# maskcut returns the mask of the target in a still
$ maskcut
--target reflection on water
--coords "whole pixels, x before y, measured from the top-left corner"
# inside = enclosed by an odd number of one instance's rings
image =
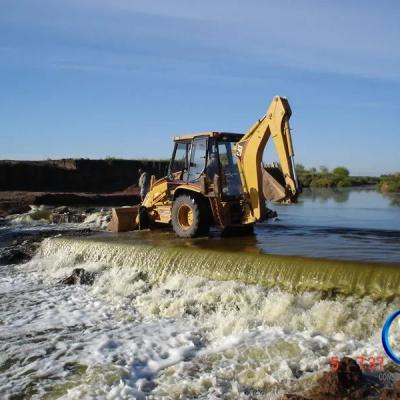
[[[330,189],[322,188],[305,188],[299,200],[304,203],[315,202],[324,203],[330,200],[336,203],[348,203],[347,206],[353,206],[362,207],[366,204],[374,204],[378,207],[400,207],[400,193],[380,193],[376,191],[374,187],[362,187],[358,188],[334,188]]]
[[[390,205],[393,207],[400,207],[400,194],[398,193],[394,194],[392,193],[388,193],[383,195],[388,198],[390,201]]]
[[[320,203],[324,203],[328,201],[328,200],[332,200],[337,203],[343,203],[349,201],[349,194],[350,194],[349,190],[343,190],[336,188],[332,189],[318,188],[313,189],[305,189],[301,196],[301,200],[313,201],[314,202],[316,201]]]
[[[371,188],[346,189],[306,189],[299,199],[298,204],[288,206],[275,204],[271,207],[277,209],[280,216],[291,223],[306,222],[305,225],[322,225],[330,227],[335,226],[369,229],[400,230],[400,214],[397,208],[400,203],[400,194],[382,194]]]
[[[280,205],[271,205],[279,213],[279,221],[272,221],[259,225],[257,238],[259,241],[258,246],[267,252],[278,254],[291,254],[340,259],[355,259],[368,261],[400,262],[400,194],[382,194],[371,188],[359,188],[357,189],[308,189],[304,191],[297,204],[288,206]]]

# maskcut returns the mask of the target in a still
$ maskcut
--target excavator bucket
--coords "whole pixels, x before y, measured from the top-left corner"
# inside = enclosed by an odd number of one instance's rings
[[[114,232],[125,232],[134,230],[136,226],[136,219],[138,215],[139,211],[139,206],[135,206],[131,207],[121,207],[112,209],[112,219],[108,225],[107,230]]]
[[[265,168],[262,167],[262,187],[264,198],[268,201],[279,202],[287,200],[287,193],[285,187],[285,180],[281,170],[278,168],[273,167]]]

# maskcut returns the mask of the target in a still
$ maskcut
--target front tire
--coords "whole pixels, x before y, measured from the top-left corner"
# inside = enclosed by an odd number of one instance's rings
[[[171,220],[172,226],[175,232],[179,237],[190,238],[202,235],[207,233],[209,229],[208,217],[205,213],[205,207],[202,207],[201,202],[193,197],[188,195],[180,195],[173,201]]]

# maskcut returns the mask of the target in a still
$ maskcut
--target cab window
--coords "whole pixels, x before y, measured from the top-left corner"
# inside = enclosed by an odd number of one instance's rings
[[[194,139],[192,144],[190,164],[189,175],[189,182],[195,182],[199,180],[200,176],[204,171],[206,163],[207,147],[207,138],[200,138],[198,139]]]
[[[188,156],[190,148],[190,143],[177,143],[176,145],[174,157],[170,170],[170,174],[174,175],[175,179],[184,179],[184,175],[185,175],[188,168]]]

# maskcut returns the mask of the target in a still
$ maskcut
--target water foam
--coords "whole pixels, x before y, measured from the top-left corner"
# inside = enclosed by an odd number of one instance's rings
[[[47,241],[38,255],[29,263],[0,270],[0,288],[2,315],[0,351],[2,373],[0,387],[2,393],[51,398],[172,398],[208,398],[257,399],[274,398],[295,385],[306,385],[315,378],[316,372],[328,367],[330,356],[382,354],[379,333],[385,316],[400,305],[399,298],[384,301],[366,296],[348,296],[317,291],[290,291],[233,281],[217,281],[199,276],[189,276],[179,273],[157,275],[141,265],[141,258],[124,265],[121,254],[111,254],[111,259],[118,262],[109,262],[107,257],[98,257],[95,244],[92,258],[84,256],[82,252],[67,246],[52,247],[55,241]],[[62,287],[56,282],[71,272],[77,266],[97,274],[93,286]],[[160,261],[153,255],[153,265]]]
[[[115,266],[130,266],[140,270],[160,282],[173,275],[200,276],[215,280],[235,280],[250,284],[256,284],[268,287],[278,287],[292,291],[316,290],[347,295],[368,295],[378,299],[400,295],[400,266],[392,264],[363,263],[339,261],[238,252],[231,252],[172,246],[165,243],[115,240],[115,237],[101,235],[84,240],[73,238],[59,238],[45,241],[41,249],[43,255],[50,255],[60,250],[72,255],[79,254],[83,259]]]
[[[51,212],[50,208],[43,205],[39,206],[31,205],[29,211],[25,213],[12,215],[6,217],[6,221],[7,221],[14,225],[33,225],[48,224],[50,219]]]
[[[6,223],[11,224],[14,229],[19,227],[22,228],[31,227],[37,229],[41,227],[48,229],[55,226],[64,228],[65,229],[80,229],[89,228],[95,230],[105,230],[111,218],[111,209],[103,209],[86,214],[86,216],[82,222],[66,222],[54,224],[50,223],[52,219],[52,207],[41,205],[42,206],[31,205],[29,211],[25,213],[10,215],[5,218]]]

